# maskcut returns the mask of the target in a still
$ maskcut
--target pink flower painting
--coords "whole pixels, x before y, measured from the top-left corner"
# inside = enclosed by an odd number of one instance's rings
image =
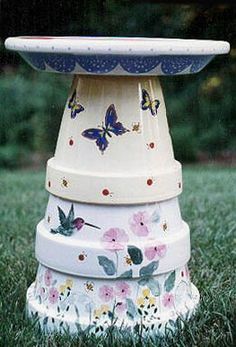
[[[124,230],[117,228],[110,228],[110,229],[106,231],[103,235],[101,240],[103,244],[105,249],[108,250],[116,252],[116,251],[123,250],[126,242],[128,242],[128,236],[125,232]]]
[[[166,307],[171,308],[174,304],[174,295],[170,293],[165,293],[165,295],[163,297],[163,305]]]
[[[52,277],[52,273],[48,268],[45,272],[44,277],[44,281],[46,286],[50,286],[51,284]]]
[[[53,304],[57,303],[57,301],[59,297],[59,293],[55,287],[53,287],[49,289],[49,301],[52,305]]]
[[[116,296],[122,299],[124,299],[131,294],[130,286],[125,282],[123,280],[122,282],[118,282],[116,285],[116,291],[115,289]]]
[[[148,260],[159,259],[165,256],[167,248],[166,245],[162,244],[163,245],[157,245],[149,247],[146,248],[144,254],[145,252],[145,255]]]
[[[99,288],[99,295],[101,299],[105,302],[108,302],[112,300],[114,296],[114,292],[113,288],[107,285],[105,285]]]
[[[134,234],[138,235],[139,236],[146,236],[148,235],[150,231],[149,229],[149,225],[151,221],[150,217],[146,211],[141,211],[134,214],[133,215],[131,220],[130,221],[130,227]]]

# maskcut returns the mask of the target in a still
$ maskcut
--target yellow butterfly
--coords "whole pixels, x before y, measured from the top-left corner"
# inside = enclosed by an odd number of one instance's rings
[[[149,109],[151,112],[152,116],[158,115],[157,114],[157,109],[159,108],[160,102],[159,100],[155,99],[156,100],[151,100],[151,99],[148,92],[144,89],[142,89],[142,98],[141,107],[144,111],[145,110]]]
[[[71,109],[71,117],[72,119],[76,118],[77,114],[81,113],[80,112],[84,111],[84,107],[80,104],[79,103],[77,100],[76,95],[76,89],[75,89],[70,99],[68,104],[68,108]]]

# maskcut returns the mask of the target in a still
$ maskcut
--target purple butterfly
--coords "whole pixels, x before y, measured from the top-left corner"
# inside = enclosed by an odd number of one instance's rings
[[[80,104],[78,102],[76,96],[76,89],[75,89],[70,99],[68,104],[68,108],[71,109],[71,117],[72,119],[76,118],[77,114],[78,114],[83,111],[84,111],[84,107]]]
[[[87,138],[92,140],[96,140],[96,144],[101,152],[103,153],[107,147],[109,143],[107,137],[112,137],[112,133],[116,135],[117,136],[121,135],[129,131],[128,129],[124,128],[124,127],[121,122],[117,122],[118,117],[113,103],[108,108],[106,112],[105,121],[105,127],[102,123],[102,125],[101,129],[97,128],[91,128],[86,130],[82,132],[82,135]]]

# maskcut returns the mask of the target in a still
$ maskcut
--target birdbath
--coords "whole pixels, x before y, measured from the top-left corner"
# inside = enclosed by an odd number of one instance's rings
[[[74,37],[17,37],[7,39],[5,44],[8,49],[17,51],[35,70],[71,74],[73,81],[65,107],[54,157],[47,162],[46,188],[49,193],[49,199],[44,218],[38,224],[36,230],[36,257],[39,263],[36,279],[27,292],[27,311],[29,318],[37,317],[41,327],[47,331],[57,331],[75,333],[88,328],[90,332],[101,333],[111,326],[126,327],[147,333],[158,332],[165,333],[167,328],[175,329],[177,318],[188,319],[194,312],[199,302],[199,292],[191,282],[187,264],[190,258],[190,234],[188,224],[181,219],[178,198],[182,191],[182,173],[181,164],[175,160],[167,122],[165,104],[158,76],[186,74],[199,72],[210,62],[215,55],[228,53],[229,43],[221,41],[144,38]]]

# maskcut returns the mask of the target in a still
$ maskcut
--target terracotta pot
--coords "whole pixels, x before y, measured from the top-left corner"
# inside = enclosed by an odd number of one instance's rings
[[[190,282],[187,264],[190,257],[190,237],[188,225],[182,220],[177,197],[182,191],[181,165],[174,158],[162,91],[156,75],[173,75],[199,72],[216,54],[223,54],[229,52],[229,43],[221,41],[133,38],[60,37],[20,37],[6,39],[6,48],[18,51],[28,63],[38,70],[52,72],[75,74],[65,108],[54,157],[47,163],[46,188],[50,194],[45,217],[37,226],[36,239],[36,256],[40,264],[36,279],[27,291],[27,311],[30,317],[37,317],[42,328],[48,331],[59,330],[77,334],[83,328],[99,334],[112,325],[135,328],[147,333],[152,331],[166,333],[166,328],[175,329],[177,317],[188,319],[195,310],[199,301],[198,289]]]

